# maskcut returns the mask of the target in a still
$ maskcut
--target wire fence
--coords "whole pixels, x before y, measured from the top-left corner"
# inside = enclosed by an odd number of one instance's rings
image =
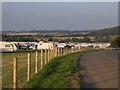
[[[87,49],[73,48],[56,48],[52,49],[41,50],[32,51],[22,52],[18,53],[20,52],[14,53],[6,53],[8,54],[3,53],[3,56],[2,61],[3,59],[2,68],[2,88],[22,88],[26,82],[30,80],[30,79],[34,74],[38,73],[39,70],[42,69],[45,64],[46,64],[55,57],[61,56],[64,55],[71,53],[77,52],[80,51],[85,50]]]

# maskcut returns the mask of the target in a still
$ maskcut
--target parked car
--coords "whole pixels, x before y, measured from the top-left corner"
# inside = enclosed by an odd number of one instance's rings
[[[115,50],[116,50],[120,49],[120,47],[118,46],[114,46],[110,49]]]
[[[29,47],[26,45],[20,45],[20,48],[24,50],[25,50]]]
[[[35,50],[37,46],[36,45],[32,45],[28,48],[31,50]]]

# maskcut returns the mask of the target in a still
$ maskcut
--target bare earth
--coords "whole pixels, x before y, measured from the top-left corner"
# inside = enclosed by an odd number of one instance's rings
[[[81,60],[78,60],[78,69],[80,74],[81,84],[80,84],[82,88],[118,88],[118,59],[120,56],[119,56],[117,51],[115,50],[100,50],[102,51],[97,51],[88,53],[84,55],[79,59]]]

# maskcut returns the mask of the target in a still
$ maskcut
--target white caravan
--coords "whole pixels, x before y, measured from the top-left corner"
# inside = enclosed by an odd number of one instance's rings
[[[58,46],[56,47],[61,48],[65,48],[66,44],[64,43],[60,43],[56,45]]]
[[[0,52],[16,52],[18,50],[16,45],[14,43],[8,42],[4,42],[0,41]]]
[[[54,47],[53,43],[51,42],[45,42],[41,41],[40,43],[39,41],[37,48],[39,49],[37,50],[46,49],[53,49]]]

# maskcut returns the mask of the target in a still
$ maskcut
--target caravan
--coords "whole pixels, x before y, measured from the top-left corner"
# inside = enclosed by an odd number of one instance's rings
[[[16,52],[18,50],[16,45],[14,43],[8,42],[4,42],[0,41],[0,52]]]
[[[45,49],[53,49],[54,47],[53,42],[46,42],[40,41],[37,46],[38,50]]]

